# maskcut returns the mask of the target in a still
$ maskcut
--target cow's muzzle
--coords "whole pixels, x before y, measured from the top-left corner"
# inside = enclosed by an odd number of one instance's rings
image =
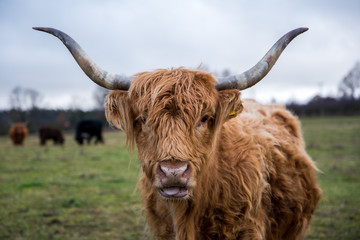
[[[158,180],[157,188],[158,188],[160,193],[164,198],[169,199],[177,199],[186,197],[189,193],[189,189],[190,185],[189,182],[191,175],[191,168],[189,163],[178,161],[166,161],[160,163],[157,168],[157,172],[156,172]]]

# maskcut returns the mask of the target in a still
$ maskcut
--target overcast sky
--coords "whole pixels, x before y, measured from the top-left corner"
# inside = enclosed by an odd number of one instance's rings
[[[34,89],[43,95],[42,107],[57,108],[66,108],[76,104],[90,109],[94,104],[93,94],[96,87],[81,70],[63,44],[52,35],[32,30],[32,26],[51,27],[59,29],[73,37],[96,63],[109,72],[131,75],[139,72],[165,68],[181,67],[196,68],[201,64],[211,71],[221,73],[225,68],[234,73],[240,73],[252,67],[282,35],[293,29],[300,27],[309,27],[309,31],[299,36],[287,47],[270,73],[259,83],[250,89],[243,91],[243,96],[254,98],[266,104],[275,98],[277,102],[285,103],[292,100],[306,101],[317,93],[336,96],[338,84],[360,58],[360,0],[298,0],[294,1],[282,0],[277,1],[265,0],[260,1],[222,0],[134,0],[130,1],[114,0],[61,0],[57,1],[39,0],[0,0],[0,109],[9,109],[9,94],[17,86]]]

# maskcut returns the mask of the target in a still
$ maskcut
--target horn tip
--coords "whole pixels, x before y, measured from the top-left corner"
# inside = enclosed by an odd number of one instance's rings
[[[45,32],[54,34],[54,33],[59,31],[53,28],[45,27],[32,27],[32,29]]]
[[[32,29],[39,31],[48,32],[49,30],[49,28],[43,27],[32,27]]]
[[[40,31],[44,28],[42,27],[32,27],[32,29],[36,30],[40,30]]]
[[[307,27],[302,27],[297,29],[300,31],[298,32],[303,33],[309,30],[309,28]]]

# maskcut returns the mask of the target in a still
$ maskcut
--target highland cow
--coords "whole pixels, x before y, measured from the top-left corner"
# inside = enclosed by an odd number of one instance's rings
[[[92,138],[95,137],[95,144],[100,143],[104,143],[104,141],[102,135],[102,122],[97,120],[83,120],[78,123],[76,130],[75,140],[79,143],[77,144],[83,145],[84,141],[84,139],[86,140],[89,145],[90,143]]]
[[[28,134],[28,130],[25,124],[23,123],[16,123],[12,125],[9,131],[9,136],[15,146],[19,146],[23,145],[23,143]]]
[[[317,168],[306,152],[299,122],[291,113],[281,106],[267,106],[248,100],[241,100],[239,91],[255,85],[268,73],[288,43],[307,28],[296,29],[283,36],[256,65],[244,73],[224,78],[216,78],[211,74],[203,71],[181,68],[139,73],[132,77],[109,74],[94,63],[75,41],[67,35],[55,29],[47,28],[34,28],[53,34],[65,44],[83,70],[95,83],[112,90],[107,97],[106,115],[109,122],[126,132],[128,145],[131,149],[136,142],[142,173],[139,185],[148,224],[156,239],[301,239],[308,228],[321,194],[316,177]]]
[[[53,140],[54,145],[63,145],[65,140],[62,133],[59,129],[51,127],[43,127],[39,129],[39,132],[40,144],[44,146],[45,145],[46,145],[47,140]]]

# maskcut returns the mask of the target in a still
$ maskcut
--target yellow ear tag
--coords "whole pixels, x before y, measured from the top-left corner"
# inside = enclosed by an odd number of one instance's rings
[[[236,113],[235,110],[232,110],[229,115],[230,117],[234,117]]]

